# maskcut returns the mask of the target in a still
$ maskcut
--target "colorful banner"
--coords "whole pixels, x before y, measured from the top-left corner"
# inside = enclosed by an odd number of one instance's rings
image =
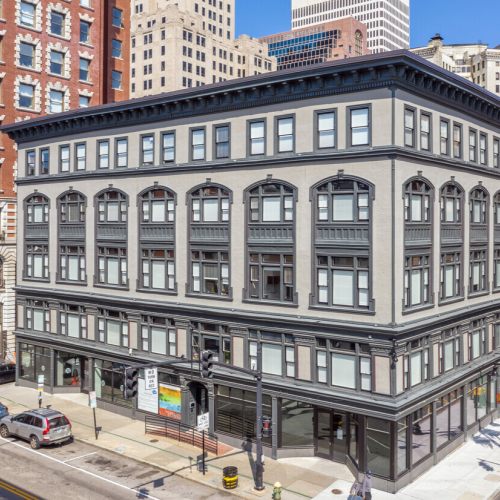
[[[181,420],[181,391],[179,387],[167,385],[168,384],[159,383],[159,414],[164,416],[178,420]]]

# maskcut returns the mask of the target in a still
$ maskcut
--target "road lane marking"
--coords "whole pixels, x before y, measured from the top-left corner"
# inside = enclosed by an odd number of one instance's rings
[[[39,500],[38,498],[33,496],[28,493],[2,481],[0,481],[0,488],[21,497],[26,500]]]
[[[0,436],[0,440],[4,441],[19,447],[27,451],[34,453],[43,457],[49,459],[66,466],[94,477],[102,480],[119,487],[135,493],[138,495],[138,498],[148,498],[152,500],[161,500],[159,499],[139,490],[125,486],[121,484],[111,480],[88,471],[64,462],[48,455],[46,455],[40,452],[27,447],[13,441],[10,441]]]
[[[86,457],[87,456],[92,455],[100,452],[91,452],[93,453],[89,453],[85,455],[79,457],[75,457],[64,461],[63,463],[69,462],[70,461],[75,460]]]

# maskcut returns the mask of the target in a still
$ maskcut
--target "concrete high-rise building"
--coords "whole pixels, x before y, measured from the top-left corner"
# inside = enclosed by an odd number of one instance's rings
[[[268,56],[267,45],[246,35],[241,35],[238,39],[234,40],[235,10],[235,0],[133,0],[131,22],[131,97],[136,98],[153,94],[229,80],[276,70],[276,63],[274,58]]]
[[[0,0],[0,108],[0,121],[2,125],[27,120],[47,114],[55,114],[71,110],[128,99],[130,2],[126,0],[111,0],[107,2],[96,0],[75,0],[71,2],[52,2],[48,0]],[[3,134],[0,146],[0,357],[12,358],[15,351],[12,334],[15,324],[14,292],[16,260],[16,216],[17,208],[15,179],[27,175],[48,175],[49,153],[45,149],[36,154],[29,152],[27,172],[18,172],[17,150],[13,141]],[[38,252],[43,246],[33,233],[31,243],[34,252]],[[37,271],[38,256],[34,257],[34,266]],[[71,160],[72,170],[79,169]],[[68,171],[70,160],[68,155]]]
[[[328,21],[346,18],[351,16],[367,25],[368,48],[372,53],[376,53],[409,48],[410,24],[410,0],[381,0],[377,1],[361,0],[327,0],[323,1],[311,0],[292,0],[292,28],[296,29],[320,24]]]
[[[423,58],[441,67],[459,75],[495,94],[500,97],[500,45],[492,49],[489,48],[488,44],[479,43],[467,44],[455,44],[447,45],[443,44],[443,39],[440,34],[437,34],[431,38],[427,46],[414,48],[411,51]]]
[[[269,56],[277,57],[277,70],[293,68],[370,54],[367,48],[367,26],[351,17],[345,19],[329,22],[308,28],[294,30],[264,37],[259,40],[268,44]]]

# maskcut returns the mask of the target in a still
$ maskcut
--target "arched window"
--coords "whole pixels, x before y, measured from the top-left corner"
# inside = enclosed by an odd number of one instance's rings
[[[62,281],[75,282],[86,282],[85,222],[86,202],[86,197],[82,194],[78,192],[67,192],[60,196],[57,203],[58,209],[59,263],[57,279]]]
[[[313,292],[311,296],[311,307],[325,307],[348,311],[353,309],[361,311],[374,311],[374,301],[372,296],[371,259],[371,216],[374,193],[374,187],[364,180],[348,176],[337,176],[321,181],[312,188],[311,197],[314,208],[313,212],[314,258]]]
[[[247,278],[247,284],[245,294],[246,300],[274,301],[293,304],[297,304],[297,295],[295,288],[295,211],[298,191],[295,187],[282,181],[275,181],[270,179],[250,186],[245,192],[244,198],[247,208],[247,251],[248,255]]]
[[[495,244],[494,249],[494,289],[500,289],[500,191],[495,194],[494,199],[494,240]]]
[[[230,285],[230,209],[232,201],[232,192],[225,187],[217,184],[208,183],[194,188],[187,194],[187,202],[190,215],[189,220],[189,250],[190,254],[189,265],[189,281],[187,285],[187,294],[217,298],[232,298],[232,289]]]
[[[419,176],[408,181],[404,185],[405,250],[404,267],[404,291],[403,306],[405,310],[416,309],[432,305],[434,301],[434,296],[432,292],[432,239],[433,217],[434,189],[430,182]]]
[[[488,270],[488,217],[489,195],[487,191],[481,186],[476,186],[470,193],[470,225],[469,234],[470,238],[469,247],[470,254],[469,281],[469,295],[489,293]]]
[[[24,278],[38,280],[49,281],[49,258],[48,254],[49,242],[49,200],[46,196],[37,193],[26,198],[24,202],[25,207],[25,259]]]
[[[442,187],[440,193],[441,246],[440,261],[440,286],[439,299],[440,303],[450,300],[462,297],[464,293],[463,280],[463,211],[464,193],[462,188],[454,182],[449,182]]]
[[[140,274],[138,286],[139,290],[161,292],[176,292],[175,273],[175,213],[176,197],[174,193],[165,187],[155,185],[139,194],[138,199],[140,215],[139,225],[140,243]]]
[[[128,288],[127,263],[127,224],[128,198],[126,194],[114,188],[109,188],[97,194],[94,201],[96,216],[96,229],[95,233],[96,243],[96,266],[97,272],[94,278],[94,285],[111,287]]]

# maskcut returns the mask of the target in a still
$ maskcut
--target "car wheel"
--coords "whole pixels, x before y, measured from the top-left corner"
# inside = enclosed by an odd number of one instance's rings
[[[30,444],[31,448],[35,450],[40,449],[40,444],[39,440],[36,436],[32,435],[30,438]]]
[[[2,438],[6,438],[10,437],[10,434],[6,425],[2,425],[0,428],[0,434]]]

